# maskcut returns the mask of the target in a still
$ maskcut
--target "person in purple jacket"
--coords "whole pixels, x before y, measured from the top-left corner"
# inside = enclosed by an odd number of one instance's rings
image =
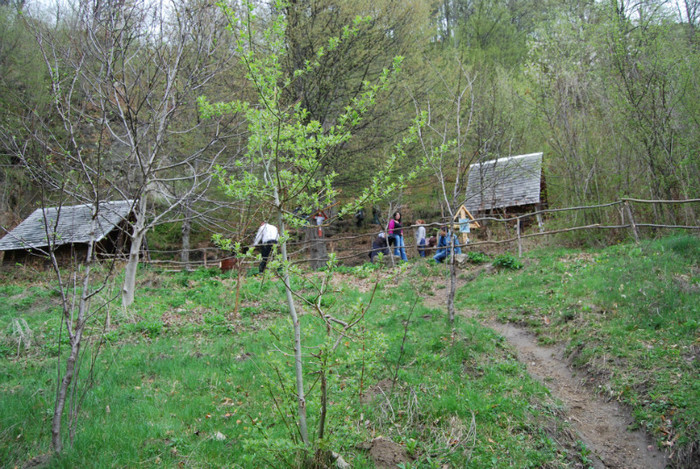
[[[401,221],[401,213],[398,211],[396,211],[393,216],[388,225],[388,235],[394,239],[394,255],[400,256],[402,261],[407,261],[404,241],[403,232]]]

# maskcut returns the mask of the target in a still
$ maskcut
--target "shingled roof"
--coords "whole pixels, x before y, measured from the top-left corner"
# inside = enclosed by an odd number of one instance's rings
[[[543,152],[502,158],[471,165],[469,171],[465,206],[469,211],[474,213],[498,208],[511,207],[540,203],[541,191],[542,157]]]
[[[81,205],[45,208],[37,209],[26,219],[0,240],[0,251],[6,251],[23,249],[40,248],[48,246],[44,218],[44,212],[51,231],[56,225],[56,245],[88,243],[91,239],[90,232],[93,204]],[[94,238],[96,242],[100,241],[105,237],[123,220],[128,217],[133,207],[133,200],[125,200],[101,203],[98,219],[97,228]]]

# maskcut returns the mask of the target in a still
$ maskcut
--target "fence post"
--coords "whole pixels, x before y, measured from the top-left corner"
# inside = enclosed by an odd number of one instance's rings
[[[305,232],[305,243],[307,243],[309,247],[309,251],[310,267],[316,270],[324,267],[328,259],[327,247],[323,235],[322,228],[319,226],[312,226],[310,227],[306,227]]]
[[[207,263],[207,252],[206,248],[202,248],[203,258],[203,260],[204,268],[208,268]]]
[[[520,224],[521,218],[517,216],[516,221],[516,228],[518,247],[518,258],[522,257],[522,247],[521,228],[521,222]]]
[[[631,207],[628,200],[625,200],[624,203],[630,223],[630,226],[636,243],[639,243],[639,235],[637,227],[631,210]]]

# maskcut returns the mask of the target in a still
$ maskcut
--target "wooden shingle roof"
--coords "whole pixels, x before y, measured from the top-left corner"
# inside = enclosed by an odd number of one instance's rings
[[[37,209],[26,219],[0,240],[0,251],[5,251],[23,249],[40,248],[48,246],[44,217],[45,212],[49,230],[53,234],[54,226],[56,233],[56,245],[88,243],[91,239],[90,231],[93,205],[81,205],[45,208]],[[101,203],[97,222],[97,231],[94,236],[94,241],[100,241],[106,236],[123,220],[128,217],[133,208],[134,200],[117,201]]]
[[[493,209],[541,203],[542,152],[529,154],[502,158],[471,165],[469,170],[465,206],[469,211],[474,213]]]

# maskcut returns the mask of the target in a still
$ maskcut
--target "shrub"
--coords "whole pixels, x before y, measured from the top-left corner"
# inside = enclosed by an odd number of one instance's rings
[[[497,256],[493,262],[493,266],[500,268],[515,270],[521,269],[523,266],[522,262],[510,253],[506,253]]]
[[[467,253],[467,255],[468,261],[474,264],[481,264],[489,261],[489,257],[485,254],[481,252],[473,251],[471,251]]]

